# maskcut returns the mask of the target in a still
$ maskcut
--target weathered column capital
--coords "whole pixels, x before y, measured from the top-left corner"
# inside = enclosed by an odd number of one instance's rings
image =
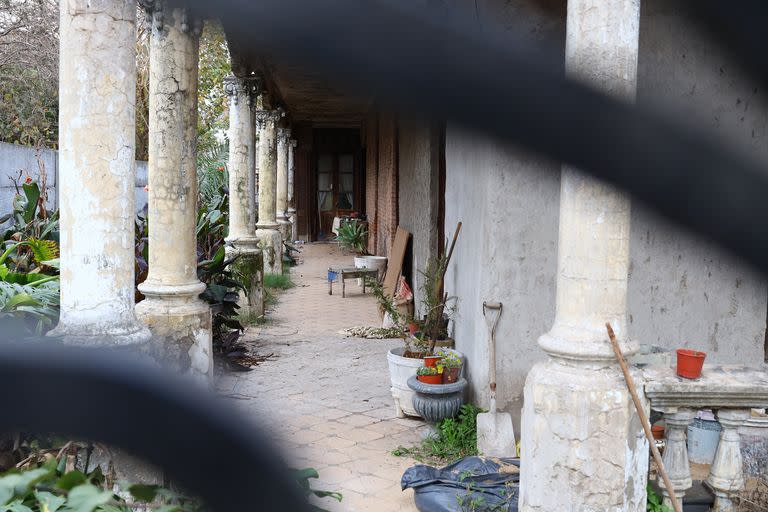
[[[291,128],[278,128],[277,141],[278,145],[285,146],[289,145],[291,134]]]
[[[261,130],[264,129],[267,123],[276,123],[285,116],[284,110],[280,108],[272,110],[258,109],[254,110],[255,121],[257,130]]]
[[[166,16],[173,16],[172,11],[168,6],[166,0],[138,0],[138,4],[143,8],[146,14],[146,23],[152,30],[158,34],[167,33],[166,26]],[[203,20],[198,16],[194,16],[188,7],[184,7],[179,9],[181,17],[180,24],[181,31],[195,37],[199,37],[202,31],[203,25]]]
[[[230,104],[238,105],[241,100],[245,100],[249,107],[253,107],[256,103],[257,98],[261,92],[263,82],[260,76],[240,77],[231,75],[224,78],[224,88],[225,92],[229,98]]]

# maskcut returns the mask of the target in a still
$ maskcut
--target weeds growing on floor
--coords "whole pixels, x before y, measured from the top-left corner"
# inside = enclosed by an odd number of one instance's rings
[[[738,512],[768,512],[768,468],[765,468],[762,475],[748,482],[746,489],[742,490],[739,496]]]
[[[436,424],[437,433],[428,437],[419,445],[408,448],[400,446],[391,453],[396,456],[410,456],[420,462],[439,464],[448,463],[467,456],[478,455],[477,448],[477,437],[476,416],[483,410],[471,404],[465,404],[461,408],[457,417],[444,420]]]
[[[291,288],[295,285],[293,284],[290,274],[284,273],[282,274],[265,274],[264,279],[264,288],[286,290]]]
[[[674,512],[670,508],[662,504],[662,499],[653,489],[649,484],[647,487],[647,499],[646,512]]]
[[[257,315],[253,313],[239,313],[236,318],[242,325],[246,326],[259,325],[265,325],[268,321],[266,315]]]
[[[278,301],[279,292],[293,288],[294,284],[289,273],[284,273],[282,274],[265,274],[263,282],[264,290],[264,301],[266,306],[275,306]]]

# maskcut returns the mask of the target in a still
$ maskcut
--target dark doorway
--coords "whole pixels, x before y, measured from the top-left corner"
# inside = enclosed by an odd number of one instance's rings
[[[314,198],[315,208],[314,215],[313,238],[317,240],[329,239],[333,237],[332,228],[335,217],[347,216],[360,212],[362,208],[362,194],[363,188],[360,134],[359,129],[314,129],[314,166],[315,182]]]

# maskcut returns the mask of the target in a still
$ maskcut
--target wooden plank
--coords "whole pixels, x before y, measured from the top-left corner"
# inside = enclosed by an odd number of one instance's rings
[[[397,285],[401,272],[408,242],[410,237],[410,233],[404,229],[398,226],[392,247],[383,284],[383,289],[386,296],[393,298],[396,290]]]

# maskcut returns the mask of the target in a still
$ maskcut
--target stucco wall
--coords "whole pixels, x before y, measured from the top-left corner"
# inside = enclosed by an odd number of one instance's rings
[[[13,199],[16,192],[12,178],[17,178],[22,170],[21,183],[27,175],[39,182],[40,168],[37,158],[37,151],[32,147],[0,142],[0,217],[11,212]],[[39,152],[47,177],[47,187],[49,191],[49,208],[55,208],[58,204],[56,189],[56,184],[58,180],[58,158],[56,150],[44,149]],[[141,211],[147,202],[147,193],[143,190],[147,182],[147,163],[143,161],[136,161],[135,199],[137,212]]]
[[[704,347],[713,361],[753,364],[764,360],[765,328],[768,293],[765,280],[733,256],[714,247],[706,241],[664,222],[639,204],[633,206],[631,236],[631,271],[629,295],[630,334],[640,341],[671,347],[681,346]],[[642,3],[638,73],[638,104],[675,113],[676,117],[711,132],[768,163],[768,105],[765,94],[740,71],[731,58],[689,24],[675,6],[664,0],[646,0]]]
[[[410,275],[406,276],[413,287],[415,304],[419,305],[421,301],[422,273],[426,268],[429,259],[437,256],[439,235],[437,230],[439,202],[439,166],[440,134],[438,125],[424,120],[400,119],[398,130],[398,155],[399,220],[402,227],[412,233],[411,246]],[[423,315],[424,311],[419,308],[418,312]]]
[[[454,333],[458,349],[467,354],[473,399],[487,407],[486,331],[481,312],[482,300],[498,300],[504,303],[504,314],[498,331],[499,379],[499,405],[518,418],[525,376],[533,363],[544,356],[535,340],[551,327],[554,315],[559,199],[559,165],[449,124],[446,141],[446,228],[461,219],[465,226],[447,282],[447,290],[461,299]],[[656,217],[638,204],[633,204],[629,293],[629,335],[638,341],[673,348],[685,345],[708,350],[712,362],[759,364],[763,361],[768,291],[765,280],[728,254]],[[642,9],[638,95],[640,105],[664,108],[696,123],[698,127],[712,130],[768,161],[768,108],[759,89],[738,73],[733,65],[662,0],[645,0]],[[549,37],[557,41],[564,26],[530,18],[530,24],[548,29]]]
[[[472,399],[487,407],[488,381],[488,331],[482,315],[482,301],[501,301],[504,308],[497,333],[498,405],[518,415],[522,404],[522,391],[525,377],[533,362],[544,357],[535,340],[551,326],[554,317],[559,191],[558,164],[535,157],[499,141],[492,140],[449,124],[446,135],[446,228],[461,220],[464,224],[446,279],[446,290],[459,298],[453,333],[459,350],[467,355]]]

